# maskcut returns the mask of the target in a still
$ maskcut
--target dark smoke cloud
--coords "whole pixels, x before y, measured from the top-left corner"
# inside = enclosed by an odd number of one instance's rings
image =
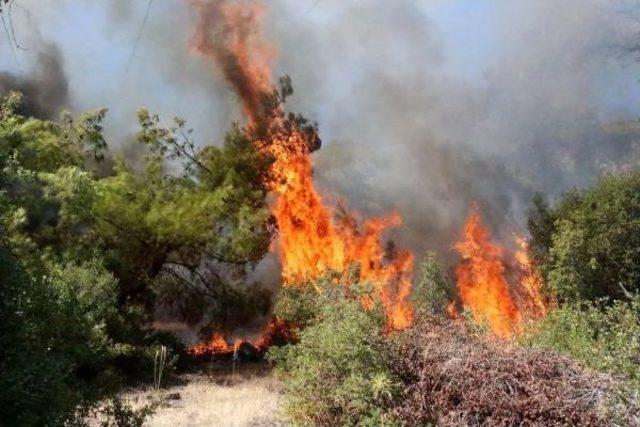
[[[191,43],[192,48],[211,62],[215,72],[221,72],[224,78],[239,97],[245,111],[254,122],[259,116],[265,113],[264,109],[268,106],[271,93],[270,59],[271,49],[262,39],[261,35],[263,8],[260,3],[253,3],[251,7],[243,7],[235,3],[224,0],[213,1],[205,0],[191,0],[189,3],[198,14],[198,20]]]
[[[44,45],[37,56],[36,69],[26,76],[21,76],[7,72],[0,72],[0,94],[5,94],[11,91],[18,91],[22,93],[22,103],[20,107],[20,113],[44,119],[53,119],[57,117],[61,110],[69,106],[69,85],[64,70],[64,65],[61,52],[55,45]]]

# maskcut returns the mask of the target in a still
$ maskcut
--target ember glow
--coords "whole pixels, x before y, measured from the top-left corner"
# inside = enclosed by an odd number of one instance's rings
[[[265,126],[267,140],[257,140],[255,144],[273,156],[274,162],[268,184],[276,198],[272,211],[279,229],[279,240],[275,248],[281,261],[284,285],[300,285],[320,277],[330,271],[346,271],[355,264],[360,268],[360,280],[372,282],[387,314],[390,329],[406,329],[412,322],[412,310],[408,301],[414,257],[410,252],[402,249],[384,250],[382,246],[382,235],[388,228],[398,226],[401,222],[400,214],[358,221],[358,215],[329,205],[322,199],[313,179],[312,151],[320,147],[316,131],[310,132],[295,126],[286,126],[286,114],[277,108],[270,110],[273,91],[270,63],[274,50],[260,38],[260,21],[264,10],[261,2],[252,1],[214,1],[192,0],[191,4],[197,10],[199,18],[198,28],[192,42],[193,50],[206,57],[231,86],[242,102],[250,126]]]
[[[523,319],[540,318],[546,314],[546,308],[541,293],[541,279],[533,267],[527,253],[526,239],[516,238],[519,247],[515,254],[516,267],[510,267],[505,249],[490,240],[490,233],[482,223],[477,208],[474,207],[466,222],[462,239],[454,246],[462,258],[455,271],[456,285],[463,307],[470,311],[475,321],[487,325],[494,334],[502,338],[508,338],[521,331]],[[516,278],[510,283],[507,279],[508,273]],[[449,313],[456,313],[454,306],[449,306]]]
[[[234,352],[242,341],[237,340],[233,343],[229,343],[221,333],[215,332],[209,340],[205,342],[201,342],[189,348],[189,353],[193,355],[198,356],[205,354],[225,354]]]
[[[272,321],[260,332],[253,337],[236,335],[227,337],[220,332],[214,332],[207,341],[200,342],[192,346],[188,349],[188,353],[194,356],[210,355],[227,356],[232,354],[240,349],[243,344],[250,344],[256,351],[261,352],[265,351],[268,347],[274,343],[290,342],[295,337],[289,325],[276,319],[272,319]]]

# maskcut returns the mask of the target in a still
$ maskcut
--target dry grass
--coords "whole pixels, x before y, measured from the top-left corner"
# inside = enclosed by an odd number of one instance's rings
[[[240,366],[232,376],[229,364],[218,364],[210,370],[208,366],[203,373],[184,375],[181,379],[184,384],[171,386],[158,392],[163,398],[163,403],[149,419],[143,424],[150,427],[225,426],[233,427],[258,426],[275,426],[284,424],[281,420],[281,385],[262,364],[249,364]],[[136,409],[146,404],[158,394],[152,390],[140,390],[124,394],[123,398]]]
[[[562,426],[570,425],[593,426],[616,425],[612,417],[620,418],[619,425],[638,425],[631,403],[621,410],[613,411],[618,395],[619,382],[610,376],[585,370],[566,357],[547,351],[516,346],[512,344],[475,335],[461,325],[438,319],[423,320],[419,325],[404,336],[398,347],[394,368],[406,387],[396,409],[396,416],[410,425],[426,425],[431,423],[443,426],[475,425]]]

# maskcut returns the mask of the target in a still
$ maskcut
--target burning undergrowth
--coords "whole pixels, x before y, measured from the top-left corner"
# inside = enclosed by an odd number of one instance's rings
[[[193,346],[188,349],[188,354],[194,359],[214,357],[223,358],[238,358],[248,360],[256,358],[261,358],[269,347],[275,345],[282,345],[296,340],[295,332],[289,324],[278,319],[273,318],[264,329],[260,331],[243,334],[237,332],[227,335],[215,329],[209,333],[210,338]]]
[[[547,303],[542,296],[542,279],[529,258],[526,239],[517,235],[513,238],[517,249],[510,255],[505,248],[491,241],[489,230],[483,225],[477,207],[474,206],[466,222],[461,240],[454,245],[462,260],[455,268],[456,287],[459,297],[458,304],[452,303],[449,307],[449,312],[454,318],[461,308],[468,310],[477,323],[485,324],[493,334],[503,338],[508,338],[521,332],[523,322],[543,317],[547,310]]]

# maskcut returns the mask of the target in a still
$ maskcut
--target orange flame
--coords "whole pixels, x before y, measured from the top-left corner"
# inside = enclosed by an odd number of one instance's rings
[[[189,348],[189,353],[197,356],[205,354],[220,354],[229,353],[234,351],[234,345],[227,342],[224,336],[220,332],[215,332],[212,336],[208,342],[197,343],[197,344]]]
[[[489,232],[483,227],[478,211],[473,209],[465,225],[464,232],[464,239],[456,244],[455,248],[464,260],[458,265],[455,271],[457,289],[464,306],[471,311],[475,320],[481,322],[486,322],[488,327],[498,336],[506,338],[512,336],[516,330],[521,318],[521,314],[512,297],[505,276],[505,268],[503,258],[503,249],[489,241]]]
[[[541,318],[547,313],[541,291],[542,280],[533,267],[527,253],[527,244],[525,239],[517,237],[519,248],[515,254],[517,282],[510,286],[507,280],[507,264],[505,260],[505,249],[490,241],[490,232],[483,226],[478,210],[474,206],[465,224],[463,239],[454,246],[463,259],[455,269],[456,285],[463,306],[470,311],[475,321],[486,324],[495,335],[502,338],[508,338],[521,332],[523,318]],[[452,305],[447,309],[451,313],[456,313]]]
[[[191,41],[191,49],[210,60],[216,72],[221,72],[224,78],[233,88],[241,99],[244,111],[253,123],[257,120],[259,114],[264,114],[273,86],[271,79],[271,64],[275,56],[275,49],[264,41],[256,30],[260,28],[265,11],[263,4],[257,1],[199,0],[189,0],[190,5],[197,11],[198,19],[196,31]]]
[[[272,319],[268,325],[254,338],[236,336],[231,340],[227,340],[223,334],[219,332],[214,332],[208,341],[198,343],[188,348],[188,353],[195,356],[210,355],[228,355],[238,350],[243,343],[247,343],[254,347],[257,351],[264,351],[274,343],[290,342],[296,338],[294,333],[291,329],[289,324],[280,321],[276,319]]]
[[[387,314],[389,326],[393,329],[404,329],[412,323],[412,309],[408,301],[414,257],[407,250],[385,251],[381,245],[381,235],[386,229],[400,225],[402,219],[397,213],[387,217],[367,219],[360,226],[353,215],[342,211],[338,216],[336,210],[325,205],[313,182],[311,157],[307,154],[289,157],[278,157],[273,167],[277,175],[283,177],[274,188],[274,193],[279,195],[273,211],[279,227],[279,252],[285,284],[302,284],[306,281],[315,279],[329,271],[346,271],[352,265],[357,264],[360,268],[360,279],[372,282]]]
[[[274,50],[260,38],[259,31],[264,8],[259,1],[189,0],[199,14],[197,30],[192,42],[193,49],[210,60],[240,97],[250,125],[267,124],[267,141],[256,141],[257,146],[269,152],[275,159],[268,182],[273,194],[277,196],[273,211],[279,230],[278,254],[281,259],[284,283],[289,286],[316,279],[331,270],[345,271],[354,264],[360,265],[360,279],[373,283],[386,311],[389,327],[393,329],[407,328],[412,322],[412,309],[408,299],[411,287],[411,275],[414,257],[406,250],[385,251],[382,247],[381,236],[384,231],[401,223],[399,214],[365,220],[360,226],[355,219],[356,215],[346,213],[336,221],[338,210],[325,204],[314,184],[311,151],[317,146],[316,135],[310,135],[297,127],[283,125],[284,112],[273,106],[273,87],[270,68]]]
[[[543,297],[542,288],[543,282],[542,278],[534,266],[532,261],[529,256],[528,251],[528,244],[525,238],[516,235],[516,242],[518,246],[515,255],[517,266],[519,270],[520,286],[522,290],[523,301],[523,305],[529,317],[535,319],[539,319],[545,317],[547,313],[547,305]]]

